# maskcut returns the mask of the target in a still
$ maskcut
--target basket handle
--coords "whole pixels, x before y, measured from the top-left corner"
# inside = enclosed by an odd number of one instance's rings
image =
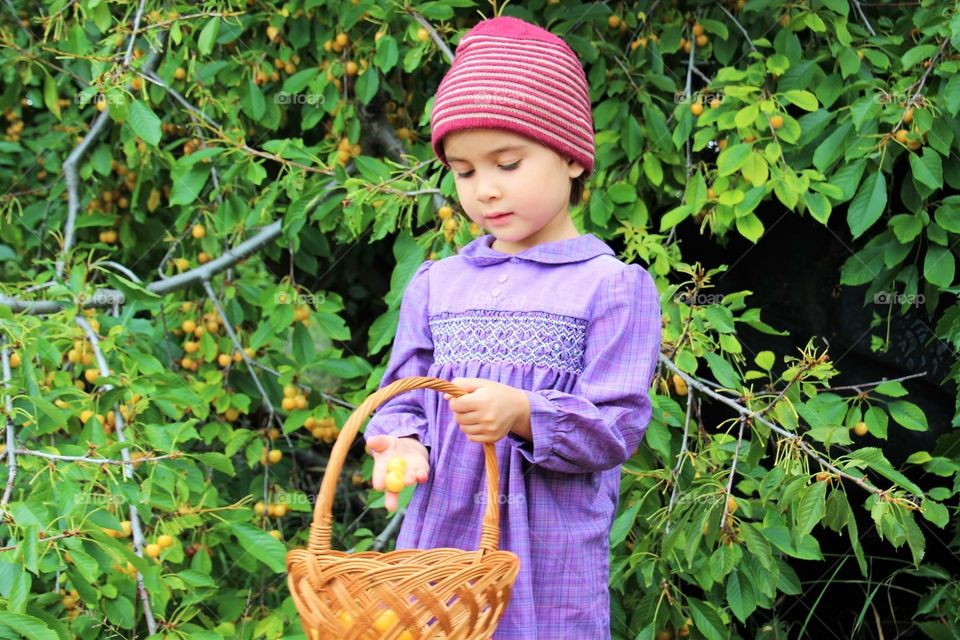
[[[316,501],[308,546],[309,551],[330,551],[332,516],[331,512],[337,484],[348,451],[352,445],[360,427],[372,411],[394,396],[407,391],[423,388],[428,388],[458,397],[469,393],[449,382],[435,377],[418,376],[399,379],[369,395],[353,412],[339,433],[331,452]],[[483,519],[479,547],[481,551],[497,551],[499,539],[499,473],[493,443],[483,443],[488,498]]]

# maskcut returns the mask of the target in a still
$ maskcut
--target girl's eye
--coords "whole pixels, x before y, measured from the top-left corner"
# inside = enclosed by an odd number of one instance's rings
[[[519,159],[518,161],[507,165],[498,165],[501,170],[507,171],[511,171],[517,169],[520,163]],[[457,172],[456,176],[461,179],[466,179],[473,175],[474,170],[470,170],[463,172]]]

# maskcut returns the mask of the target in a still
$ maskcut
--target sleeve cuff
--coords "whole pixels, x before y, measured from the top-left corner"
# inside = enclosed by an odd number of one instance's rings
[[[369,421],[363,433],[364,441],[376,435],[388,435],[394,437],[416,437],[419,442],[428,448],[431,446],[426,433],[426,420],[409,414],[384,415],[380,420],[376,420],[376,416]],[[386,428],[387,422],[392,423],[393,428]]]
[[[532,443],[511,432],[507,436],[508,440],[512,443],[525,459],[534,464],[541,463],[551,455],[554,450],[556,442],[566,428],[561,424],[560,413],[557,408],[542,392],[524,390],[530,404],[530,419]]]

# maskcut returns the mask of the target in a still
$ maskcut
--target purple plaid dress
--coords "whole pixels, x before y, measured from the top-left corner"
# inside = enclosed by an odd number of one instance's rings
[[[513,434],[496,443],[501,489],[501,547],[518,555],[521,569],[495,640],[597,640],[610,638],[609,572],[609,533],[618,506],[620,465],[634,453],[652,415],[648,392],[660,348],[661,314],[657,289],[650,275],[640,266],[621,263],[608,245],[591,233],[576,238],[544,243],[513,255],[492,250],[493,235],[483,235],[461,249],[458,255],[421,264],[404,292],[396,337],[380,387],[406,376],[486,378],[527,391],[531,406],[532,444]],[[381,406],[366,427],[365,438],[378,434],[416,437],[429,448],[431,471],[427,482],[416,487],[397,540],[397,548],[477,548],[485,500],[482,445],[466,440],[441,393],[429,389],[402,393]]]

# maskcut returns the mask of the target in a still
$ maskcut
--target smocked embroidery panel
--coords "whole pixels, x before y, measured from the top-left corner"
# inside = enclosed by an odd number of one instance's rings
[[[439,364],[453,364],[471,361],[492,364],[533,365],[576,374],[582,373],[586,328],[586,320],[543,312],[511,312],[488,314],[472,312],[442,314],[429,318],[434,346],[434,363]]]

